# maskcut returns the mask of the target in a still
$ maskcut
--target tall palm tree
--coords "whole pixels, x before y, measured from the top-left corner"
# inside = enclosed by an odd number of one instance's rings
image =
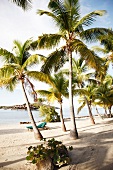
[[[95,124],[95,122],[92,114],[91,107],[89,103],[87,95],[89,94],[91,95],[89,91],[85,88],[86,85],[85,84],[92,81],[91,77],[94,75],[94,71],[90,71],[89,73],[89,69],[87,65],[83,59],[84,58],[80,58],[77,60],[76,61],[73,57],[72,61],[73,65],[73,92],[75,95],[78,94],[81,96],[82,96],[82,103],[83,101],[82,105],[78,108],[78,114],[79,112],[85,105],[85,103],[88,107],[90,117],[92,124]],[[66,73],[68,73],[68,70],[66,69],[63,71]],[[81,97],[80,100],[81,102]]]
[[[68,82],[65,78],[62,72],[58,72],[60,73],[54,75],[54,77],[51,77],[51,85],[52,87],[50,89],[46,90],[39,90],[37,91],[40,95],[45,96],[46,96],[48,101],[52,102],[56,100],[57,100],[60,105],[60,117],[62,130],[63,130],[65,133],[66,129],[63,117],[62,102],[63,104],[63,96],[68,97],[68,91],[67,86],[68,88]]]
[[[70,110],[71,124],[72,126],[70,132],[70,137],[74,139],[78,139],[78,134],[76,126],[75,118],[73,101],[72,82],[72,71],[73,73],[72,66],[72,52],[75,52],[80,54],[80,56],[86,60],[87,64],[88,64],[94,68],[99,69],[100,69],[100,65],[101,59],[100,59],[95,55],[93,51],[89,50],[87,46],[85,45],[83,41],[85,40],[88,42],[92,42],[96,40],[99,35],[106,34],[107,31],[108,33],[108,29],[102,28],[93,28],[87,29],[85,30],[86,27],[91,25],[95,20],[96,16],[101,16],[106,12],[103,10],[99,11],[99,10],[92,12],[88,14],[82,18],[80,16],[80,11],[79,0],[50,0],[49,4],[48,5],[49,11],[38,10],[38,14],[42,15],[45,14],[53,19],[54,22],[59,29],[59,32],[54,34],[44,34],[41,36],[39,36],[38,43],[38,47],[41,48],[45,48],[49,49],[54,48],[54,47],[59,45],[62,39],[65,45],[58,49],[54,52],[49,57],[43,68],[43,70],[50,71],[51,67],[53,67],[53,63],[57,64],[58,66],[58,62],[63,60],[66,54],[68,56],[69,64],[69,96]],[[113,32],[111,31],[109,30],[109,32]]]
[[[0,56],[3,57],[4,61],[4,64],[2,68],[0,68],[0,77],[4,86],[5,86],[7,90],[13,91],[17,84],[17,83],[21,83],[22,87],[23,93],[25,97],[26,104],[29,116],[30,117],[34,132],[35,138],[38,139],[42,139],[43,137],[40,132],[38,128],[37,130],[36,124],[33,117],[30,107],[28,99],[26,92],[26,87],[27,85],[30,86],[31,91],[35,100],[37,99],[36,93],[34,89],[34,87],[29,78],[29,77],[33,77],[33,74],[37,75],[37,77],[41,77],[42,80],[44,73],[41,73],[37,71],[29,71],[28,68],[33,65],[39,62],[41,60],[39,59],[44,59],[44,57],[37,54],[35,55],[31,55],[28,51],[32,42],[32,40],[28,40],[23,44],[22,45],[19,41],[15,40],[14,43],[14,49],[13,47],[14,52],[12,53],[8,51],[5,49],[0,48]]]

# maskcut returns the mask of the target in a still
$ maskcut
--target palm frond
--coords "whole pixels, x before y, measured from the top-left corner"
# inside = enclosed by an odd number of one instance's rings
[[[93,46],[91,49],[95,52],[101,53],[100,52],[104,54],[106,54],[108,51],[104,48],[102,48],[98,46]]]
[[[20,41],[16,40],[14,40],[14,45],[15,45],[13,49],[16,55],[17,60],[18,58],[18,63],[21,65],[23,65],[25,61],[29,58],[30,54],[28,51],[30,48],[30,44],[32,43],[32,39],[30,39],[24,42],[26,43],[22,44]]]
[[[14,89],[16,86],[18,82],[18,81],[16,76],[13,76],[13,77],[5,79],[4,78],[4,82],[3,86],[8,90],[12,92],[14,91]]]
[[[50,1],[48,7],[56,17],[56,19],[54,16],[53,20],[54,19],[57,26],[59,26],[60,31],[64,31],[64,29],[69,31],[70,30],[70,26],[68,20],[69,22],[69,19],[70,15],[69,17],[68,12],[66,8],[66,7],[62,1]]]
[[[49,91],[51,90],[46,91],[48,90],[38,90],[37,93],[39,93],[41,96],[46,97],[49,102],[54,102],[55,100],[59,100],[58,99],[54,92]]]
[[[65,0],[64,2],[64,6],[67,12],[70,12],[70,15],[72,18],[74,14],[74,16],[79,16],[80,11],[80,7],[79,0]]]
[[[79,25],[87,26],[90,26],[96,19],[97,16],[102,16],[107,12],[104,10],[98,10],[94,11],[88,14],[78,21],[78,22],[75,26],[76,29]]]
[[[31,55],[30,58],[29,56],[22,66],[22,70],[23,69],[29,66],[30,67],[36,64],[38,64],[44,61],[46,61],[46,57],[42,55],[38,54],[33,54],[35,55]]]
[[[48,75],[44,73],[36,71],[27,71],[26,74],[27,76],[35,80],[40,80],[38,81],[44,82],[48,84],[53,85],[52,80],[51,82],[51,77]]]
[[[26,63],[26,61],[31,55],[28,50],[31,48],[30,46],[32,42],[32,39],[27,40],[24,44],[23,44],[21,52],[19,58],[22,58],[21,59],[21,65],[25,64],[24,63],[25,61]],[[22,57],[20,57],[20,56],[21,56]]]
[[[79,112],[83,109],[86,104],[85,101],[84,101],[81,106],[79,106],[77,110],[77,114],[79,114]]]
[[[19,40],[15,40],[13,41],[14,45],[13,49],[16,55],[18,56],[19,53],[20,55],[22,48],[22,44]]]
[[[10,52],[2,48],[0,48],[0,55],[3,59],[5,63],[17,63],[17,60],[13,53]]]
[[[107,53],[111,51],[113,51],[113,35],[112,35],[106,34],[108,35],[104,35],[99,37],[99,42],[100,40],[101,45],[104,45],[105,49],[107,52]]]
[[[74,50],[78,52],[79,52],[79,53],[82,59],[83,58],[86,62],[86,64],[92,68],[96,69],[98,72],[101,68],[102,71],[103,67],[100,68],[100,65],[101,67],[103,63],[104,64],[103,60],[94,53],[94,52],[87,48],[87,46],[81,41],[77,39],[76,40],[75,42],[74,40],[73,46]]]
[[[22,7],[22,9],[26,11],[27,10],[31,8],[32,6],[32,0],[9,0],[11,1],[17,5],[17,6]]]
[[[37,13],[37,14],[41,15],[40,16],[45,14],[45,15],[49,16],[55,20],[57,20],[57,17],[52,13],[48,11],[40,10],[38,8]]]
[[[3,78],[8,78],[14,75],[15,73],[15,69],[18,69],[19,71],[19,66],[16,64],[7,64],[9,65],[4,65],[0,70],[0,77]]]
[[[83,89],[77,89],[77,88],[73,90],[73,94],[76,95],[88,95],[88,91],[87,90],[82,88]]]
[[[36,90],[36,92],[42,96],[47,96],[51,94],[51,92],[46,90]]]
[[[23,54],[26,50],[27,52],[30,48],[31,43],[33,42],[32,38],[31,38],[27,40],[26,40],[22,47]]]
[[[81,39],[86,41],[87,42],[94,42],[98,40],[100,36],[105,35],[109,34],[108,33],[112,35],[113,35],[113,31],[109,29],[105,28],[91,28],[89,29],[88,29],[84,31],[82,31],[79,35]]]
[[[55,73],[53,80],[54,84],[55,84],[54,88],[54,92],[58,93],[57,94],[58,96],[59,94],[64,96],[67,97],[68,97],[68,86],[69,82],[65,77],[63,73],[64,72],[60,72],[56,74]]]
[[[30,49],[32,50],[34,50],[38,49],[38,40],[33,41],[30,45]]]
[[[53,69],[55,72],[59,70],[57,69],[59,69],[65,64],[67,60],[65,48],[63,47],[64,48],[55,51],[50,54],[44,64],[41,69],[41,71],[47,74],[51,74],[50,73]]]
[[[62,35],[60,34],[43,34],[43,35],[38,37],[38,48],[41,49],[45,49],[45,48],[49,49],[53,48],[58,45],[62,37]]]

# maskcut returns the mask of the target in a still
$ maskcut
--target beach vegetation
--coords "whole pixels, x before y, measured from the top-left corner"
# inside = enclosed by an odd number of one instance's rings
[[[48,158],[49,159],[53,166],[54,167],[61,167],[61,166],[69,164],[71,161],[70,157],[69,156],[68,149],[71,150],[74,148],[71,146],[68,148],[64,145],[63,145],[61,141],[58,141],[53,138],[47,141],[45,140],[44,144],[37,145],[36,147],[34,146],[30,146],[28,149],[27,155],[26,159],[29,161],[31,161],[31,163],[35,164],[39,167],[42,165],[40,164],[46,162],[46,159],[48,162]],[[46,166],[45,169],[46,170]],[[41,170],[41,168],[39,169]]]
[[[96,42],[99,36],[102,35],[109,33],[107,32],[112,32],[111,30],[104,28],[86,28],[91,26],[94,22],[95,21],[97,16],[102,16],[107,12],[104,10],[97,10],[92,12],[81,18],[80,13],[80,9],[79,0],[66,0],[62,1],[56,0],[57,1],[51,0],[50,1],[48,5],[49,11],[40,10],[39,9],[37,13],[40,15],[44,15],[44,14],[50,17],[51,17],[56,25],[59,29],[59,32],[52,34],[44,34],[38,37],[38,48],[41,49],[51,49],[57,47],[58,47],[55,51],[50,54],[42,68],[42,71],[48,73],[54,68],[55,71],[61,67],[62,67],[64,63],[69,60],[69,100],[70,110],[71,124],[70,137],[74,139],[78,139],[78,134],[76,126],[74,109],[72,83],[73,77],[72,60],[73,52],[75,52],[75,55],[79,53],[80,58],[83,58],[87,64],[88,65],[92,68],[96,69],[98,72],[102,68],[101,65],[101,58],[100,58],[91,50],[87,47],[86,43]],[[61,39],[64,45],[60,47],[59,46],[61,41]]]
[[[43,105],[41,106],[40,106],[39,110],[41,118],[42,117],[44,117],[43,121],[48,122],[60,122],[60,117],[57,112],[56,112],[54,107],[46,106],[47,105]]]

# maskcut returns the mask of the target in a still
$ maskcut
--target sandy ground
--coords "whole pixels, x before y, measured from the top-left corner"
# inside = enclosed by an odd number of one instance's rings
[[[113,118],[110,118],[102,120],[100,118],[96,117],[95,116],[96,125],[91,125],[90,120],[89,118],[82,118],[76,119],[79,136],[79,140],[71,140],[69,137],[69,131],[71,124],[69,120],[65,121],[67,132],[62,132],[60,127],[60,123],[50,123],[46,124],[51,128],[48,130],[42,130],[41,132],[44,137],[48,139],[53,137],[58,140],[60,140],[67,146],[73,146],[74,149],[70,152],[69,153],[71,157],[72,161],[71,165],[70,165],[60,168],[62,170],[113,170]],[[27,131],[26,126],[25,124],[21,124],[17,123],[19,124],[5,125],[0,125],[0,170],[30,170],[30,164],[26,161],[26,157],[27,149],[30,145],[34,145],[34,146],[41,143],[41,141],[34,140],[34,136],[33,132]]]

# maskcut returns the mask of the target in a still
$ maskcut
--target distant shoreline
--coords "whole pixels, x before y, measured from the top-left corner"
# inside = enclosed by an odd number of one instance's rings
[[[21,104],[23,105],[19,105],[7,106],[0,106],[0,109],[9,110],[7,109],[16,110],[27,110],[26,104]],[[30,104],[31,110],[38,110],[38,107],[36,107],[31,104],[31,106]]]

